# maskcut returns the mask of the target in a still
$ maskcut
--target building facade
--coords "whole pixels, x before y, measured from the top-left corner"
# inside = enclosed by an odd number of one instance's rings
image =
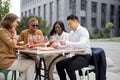
[[[56,22],[58,20],[62,20],[65,24],[66,28],[68,31],[70,30],[68,26],[66,21],[66,17],[71,14],[74,14],[78,16],[80,21],[81,25],[85,26],[90,32],[97,33],[98,30],[101,30],[106,31],[105,26],[107,22],[112,22],[114,24],[113,33],[114,36],[120,36],[120,4],[120,0],[21,0],[21,17],[28,16],[40,16],[42,19],[47,21],[47,25],[48,24],[52,27],[55,21]]]

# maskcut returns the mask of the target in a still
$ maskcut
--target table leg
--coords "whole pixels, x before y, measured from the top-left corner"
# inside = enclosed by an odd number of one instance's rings
[[[47,78],[47,72],[46,68],[45,59],[42,57],[40,57],[39,64],[36,63],[36,73],[35,80],[37,80],[37,79],[40,80],[41,80],[41,77],[44,77],[44,80],[48,79]],[[44,75],[41,74],[41,69],[44,70]],[[44,67],[44,69],[41,68]],[[43,66],[42,64],[43,61]],[[38,78],[39,78],[40,79],[38,79]]]
[[[52,60],[49,66],[47,71],[49,72],[47,72],[48,76],[48,80],[49,80],[49,75],[50,69],[52,65],[55,61],[56,60],[60,57],[64,56],[61,54],[59,55]]]

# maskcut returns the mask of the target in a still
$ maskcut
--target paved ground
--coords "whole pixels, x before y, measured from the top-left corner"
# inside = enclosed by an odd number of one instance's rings
[[[94,47],[100,47],[104,49],[107,57],[107,66],[108,64],[107,71],[107,80],[120,80],[120,42],[95,42],[95,41],[91,43],[91,46]],[[112,64],[113,61],[113,66],[111,66]]]
[[[99,42],[91,41],[91,46],[94,47],[100,47],[104,49],[107,57],[107,65],[108,65],[107,69],[107,73],[106,77],[107,75],[107,80],[120,80],[120,42]],[[90,73],[90,80],[96,80],[94,79],[95,77],[94,78],[95,74],[94,73]],[[57,73],[55,73],[55,80],[59,80],[58,77]],[[2,74],[0,74],[0,80],[4,80],[2,78]],[[77,75],[78,79],[79,80],[79,76],[78,77]],[[9,75],[10,77],[10,74]]]

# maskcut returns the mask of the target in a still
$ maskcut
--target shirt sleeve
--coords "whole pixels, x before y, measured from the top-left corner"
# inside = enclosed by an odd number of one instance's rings
[[[68,41],[66,41],[66,45],[72,48],[73,48],[86,49],[84,48],[89,47],[89,34],[87,30],[86,29],[82,29],[84,30],[81,30],[75,33],[75,35],[73,35],[71,34]]]
[[[7,33],[3,33],[0,35],[3,42],[11,48],[16,48],[17,44],[17,40],[16,37],[10,37]]]

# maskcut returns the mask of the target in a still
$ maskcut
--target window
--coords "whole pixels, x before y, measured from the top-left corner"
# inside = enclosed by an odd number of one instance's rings
[[[92,2],[92,10],[95,14],[97,12],[97,8],[96,10],[97,6],[97,2]]]
[[[59,0],[57,0],[57,20],[59,20],[60,14],[60,4]]]
[[[97,27],[96,23],[97,25],[97,2],[92,2],[91,9],[91,26],[93,27]]]
[[[38,16],[41,16],[41,13],[40,15],[41,11],[41,6],[39,6],[38,9]]]
[[[118,26],[120,29],[120,6],[118,6]]]
[[[33,15],[36,16],[36,10],[37,9],[33,8]]]
[[[52,22],[53,16],[53,2],[50,2],[50,26],[52,26]]]
[[[31,10],[29,10],[29,16],[33,15],[31,14]]]
[[[23,16],[23,11],[21,14],[22,19],[24,15]]]
[[[27,16],[27,11],[25,11],[25,16]]]
[[[101,5],[101,27],[103,27],[104,28],[106,24],[106,5],[107,4],[103,3]]]
[[[96,21],[97,23],[96,18],[92,18],[91,21],[91,25],[92,27],[96,27]]]
[[[81,25],[85,27],[87,27],[86,18],[87,17],[81,17]]]
[[[46,4],[44,4],[44,20],[46,20]]]
[[[81,25],[87,27],[87,19],[86,21],[87,13],[87,1],[85,0],[81,0],[81,6],[80,10],[81,8],[80,12],[81,20]]]
[[[87,1],[85,0],[81,0],[81,10],[86,10],[87,8]]]
[[[69,0],[69,8],[72,14],[76,14],[76,0]]]
[[[110,22],[114,23],[114,7],[115,9],[114,5],[110,5]]]

